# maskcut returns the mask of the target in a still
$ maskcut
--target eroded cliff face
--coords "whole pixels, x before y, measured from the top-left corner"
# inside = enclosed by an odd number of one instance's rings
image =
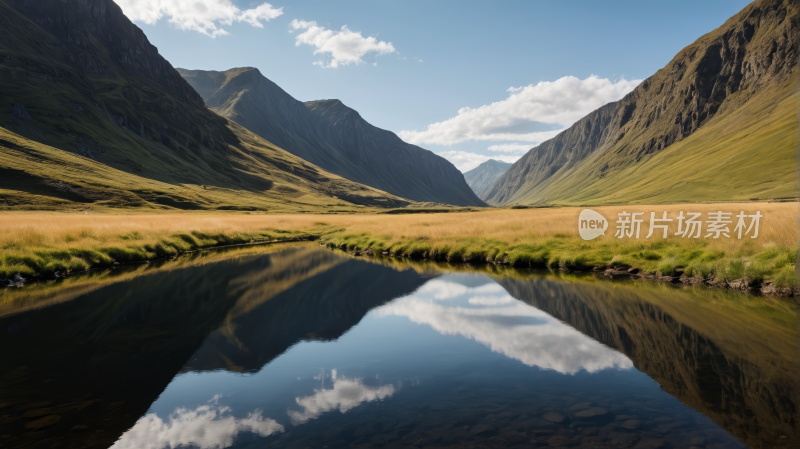
[[[25,0],[4,0],[33,23],[16,24],[27,29],[28,35],[17,35],[5,42],[9,49],[31,47],[36,51],[7,55],[3,74],[16,80],[20,77],[32,77],[56,84],[65,84],[77,87],[80,93],[90,98],[93,104],[70,104],[65,109],[89,113],[92,106],[97,106],[113,121],[137,134],[171,146],[171,138],[177,140],[176,144],[202,145],[212,143],[201,135],[199,127],[191,125],[174,114],[184,114],[209,121],[214,119],[202,113],[203,105],[202,99],[149,42],[143,32],[126,18],[119,7],[111,0],[90,0],[68,1],[45,0],[32,2]],[[130,103],[137,111],[112,97],[116,95]],[[157,89],[162,92],[153,92],[147,87]],[[109,79],[116,79],[116,83],[111,84]],[[42,29],[50,35],[41,35]],[[7,21],[14,17],[6,16]],[[151,113],[156,117],[147,117]]]
[[[561,283],[541,279],[531,280],[498,279],[499,283],[513,296],[538,308],[610,347],[625,353],[634,363],[635,367],[657,381],[663,389],[681,401],[704,414],[752,448],[793,447],[800,443],[798,433],[797,374],[800,364],[797,358],[797,342],[770,338],[744,331],[737,333],[731,329],[725,337],[710,330],[739,325],[735,322],[710,325],[709,329],[693,328],[645,298],[649,292],[627,291],[607,285],[599,286]],[[720,316],[712,319],[725,321],[726,317]]]
[[[336,100],[328,100],[303,103],[296,100],[254,68],[238,68],[220,72],[178,69],[185,79],[202,94],[207,106],[221,115],[234,121],[293,154],[345,178],[415,201],[444,203],[462,206],[486,206],[469,187],[461,174],[451,163],[427,150],[405,143],[393,133],[373,126],[367,122],[355,111]]]
[[[29,19],[67,45],[67,53],[62,53],[63,57],[81,67],[86,74],[113,76],[125,76],[125,72],[120,74],[119,67],[128,73],[147,78],[153,81],[178,100],[202,106],[202,99],[175,71],[172,67],[149,42],[143,32],[126,18],[117,4],[107,0],[80,0],[75,2],[53,1],[5,0],[12,6],[22,13]],[[103,37],[105,42],[106,55],[98,54],[96,44],[92,42],[92,37]]]
[[[506,172],[492,187],[486,197],[489,202],[495,204],[546,202],[578,196],[581,190],[587,188],[597,179],[618,177],[622,183],[626,169],[640,165],[665,149],[689,137],[721,114],[731,114],[746,106],[757,106],[759,102],[776,102],[774,96],[766,100],[767,95],[781,88],[784,97],[795,94],[796,87],[786,81],[796,74],[800,49],[800,6],[793,0],[759,0],[749,5],[719,28],[705,35],[678,53],[668,65],[643,82],[622,100],[608,104],[591,113],[554,138],[532,149]],[[764,124],[774,122],[774,118],[761,114]],[[728,154],[747,149],[728,148]],[[687,155],[698,150],[688,148],[683,150]],[[706,162],[702,157],[695,162],[701,165]]]

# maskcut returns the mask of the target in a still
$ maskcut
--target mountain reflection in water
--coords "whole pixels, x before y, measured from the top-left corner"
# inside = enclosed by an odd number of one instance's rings
[[[554,370],[563,374],[573,374],[583,369],[591,373],[610,368],[632,369],[633,363],[624,355],[590,338],[539,310],[513,298],[498,284],[492,282],[478,287],[465,287],[457,283],[437,279],[427,283],[413,295],[394,301],[375,310],[380,315],[404,316],[416,323],[426,324],[442,334],[462,336],[473,339],[506,356],[521,361],[525,365]],[[453,304],[446,300],[460,296],[467,296],[467,304]]]
[[[797,446],[797,349],[795,308],[786,302],[731,293],[543,277],[537,274],[514,272],[514,277],[462,274],[389,266],[340,255],[310,244],[280,250],[279,246],[260,253],[234,253],[213,262],[187,265],[101,285],[68,301],[0,318],[3,354],[0,376],[0,447],[226,448],[275,447],[609,447],[793,447]],[[24,291],[13,300],[24,303]]]

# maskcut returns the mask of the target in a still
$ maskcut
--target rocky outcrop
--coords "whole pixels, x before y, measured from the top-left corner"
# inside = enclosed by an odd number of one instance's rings
[[[177,100],[199,106],[203,105],[202,99],[180,76],[148,40],[143,31],[127,19],[118,5],[112,1],[106,0],[59,1],[54,0],[3,0],[30,20],[67,46],[61,57],[80,67],[84,73],[92,75],[123,77],[129,74],[145,78],[153,82]],[[102,38],[105,52],[100,53],[92,37]]]
[[[800,52],[800,6],[793,0],[759,0],[749,5],[719,28],[705,35],[678,53],[668,65],[646,80],[624,98],[597,109],[554,138],[534,148],[512,166],[490,189],[485,198],[492,204],[551,202],[572,197],[598,179],[613,178],[624,182],[626,173],[668,147],[687,138],[722,113],[732,113],[746,104],[759,103],[771,90],[786,89],[786,95],[793,95],[797,89],[785,84],[797,69]],[[642,187],[642,195],[647,196],[646,188]]]
[[[505,173],[512,164],[491,159],[463,174],[465,179],[470,187],[480,198],[485,199],[485,194],[494,183],[498,179]]]
[[[359,113],[337,100],[314,101],[305,103],[296,100],[254,68],[238,68],[220,72],[177,69],[184,77],[204,98],[207,106],[219,114],[232,120],[291,153],[345,178],[415,201],[444,203],[460,206],[486,206],[469,188],[462,174],[451,163],[429,151],[404,142],[393,133],[373,126],[363,119]]]

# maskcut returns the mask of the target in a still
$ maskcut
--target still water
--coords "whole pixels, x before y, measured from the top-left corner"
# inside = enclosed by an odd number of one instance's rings
[[[728,448],[797,447],[797,343],[795,302],[724,292],[521,272],[453,272],[433,267],[370,262],[305,244],[236,252],[140,269],[137,273],[108,273],[62,285],[5,292],[0,316],[2,367],[0,382],[0,447],[227,448],[445,447]]]

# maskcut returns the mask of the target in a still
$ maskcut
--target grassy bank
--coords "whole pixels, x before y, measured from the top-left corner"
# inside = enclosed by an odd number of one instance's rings
[[[15,275],[48,275],[54,271],[81,270],[95,265],[129,262],[176,255],[182,252],[225,245],[319,237],[322,244],[333,248],[455,263],[501,263],[513,266],[532,266],[581,270],[612,267],[634,267],[648,273],[668,275],[683,273],[697,278],[727,281],[742,279],[753,285],[769,281],[780,287],[797,287],[795,269],[797,238],[797,203],[726,203],[593,208],[611,221],[606,235],[591,241],[584,241],[578,235],[578,215],[583,208],[499,209],[472,212],[395,215],[321,215],[311,214],[293,215],[228,213],[224,214],[192,213],[147,215],[12,213],[0,215],[0,278]],[[682,239],[674,236],[678,224],[672,222],[668,239],[662,239],[659,230],[655,238],[645,239],[649,228],[649,211],[660,213],[666,210],[673,219],[680,211],[707,212],[720,210],[732,212],[763,213],[758,238]],[[640,239],[618,239],[613,237],[616,213],[625,210],[645,212]]]
[[[150,215],[105,215],[91,216],[72,214],[8,214],[0,217],[0,280],[20,274],[24,277],[50,276],[57,272],[66,273],[86,270],[90,268],[165,258],[203,249],[246,244],[317,239],[319,234],[303,230],[284,230],[265,227],[246,215],[192,215],[188,214]]]
[[[449,262],[500,263],[523,267],[543,267],[581,271],[608,267],[637,268],[646,273],[674,276],[684,273],[695,278],[728,282],[741,279],[751,286],[771,281],[778,287],[796,287],[795,265],[797,254],[796,203],[743,203],[739,204],[714,204],[607,207],[593,208],[612,221],[605,236],[592,241],[583,241],[577,234],[578,215],[583,208],[567,208],[493,211],[459,216],[454,214],[431,217],[400,217],[380,223],[373,220],[363,220],[348,227],[346,231],[323,235],[320,241],[328,247],[354,251],[385,253],[396,256]],[[657,231],[656,238],[644,239],[649,229],[649,212],[645,216],[640,239],[618,239],[613,237],[616,214],[625,209],[629,211],[661,212],[665,210],[674,218],[681,210],[697,212],[724,211],[753,213],[758,209],[763,214],[758,239],[684,239],[674,236],[678,223],[672,223],[667,240]]]

